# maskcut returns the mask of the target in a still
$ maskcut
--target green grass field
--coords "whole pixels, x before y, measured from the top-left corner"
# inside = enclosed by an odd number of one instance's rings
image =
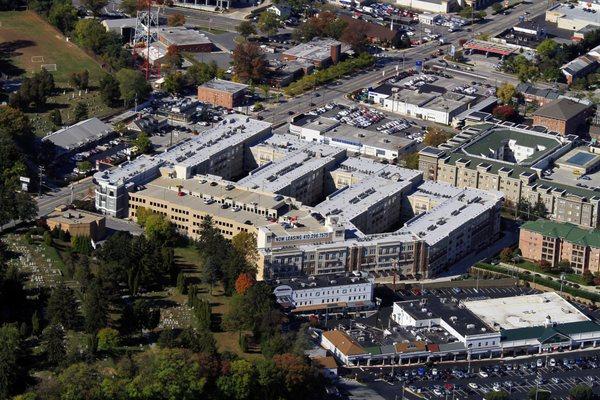
[[[95,90],[103,73],[101,66],[91,57],[75,44],[68,41],[61,33],[35,13],[30,11],[16,12],[0,12],[0,69],[12,76],[26,76],[40,70],[43,65],[51,65],[47,69],[53,74],[57,89],[56,94],[48,99],[45,108],[28,113],[35,132],[38,136],[43,136],[57,129],[49,122],[47,113],[56,108],[61,112],[63,124],[71,124],[74,116],[73,109],[77,103],[82,102],[87,105],[89,116],[103,117],[113,114],[116,109],[108,107],[102,102],[99,91]],[[78,72],[85,69],[89,70],[91,90],[87,93],[75,91],[69,86],[69,77],[74,72]],[[56,72],[51,69],[56,63]]]
[[[99,64],[76,45],[70,42],[57,30],[33,12],[27,11],[20,12],[16,11],[0,12],[0,49],[8,55],[16,67],[26,74],[41,70],[42,66],[56,64],[56,71],[52,72],[57,83],[67,83],[71,73],[87,69],[90,74],[90,81],[96,81],[100,78],[102,70]]]

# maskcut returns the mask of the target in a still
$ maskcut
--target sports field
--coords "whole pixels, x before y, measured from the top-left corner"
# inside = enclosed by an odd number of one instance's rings
[[[16,69],[16,73],[30,73],[40,70],[43,66],[53,73],[57,83],[67,82],[71,73],[87,69],[90,74],[90,81],[97,81],[101,75],[101,69],[97,62],[74,44],[69,41],[55,29],[36,14],[29,11],[10,11],[8,12],[0,12],[0,52],[9,57]]]

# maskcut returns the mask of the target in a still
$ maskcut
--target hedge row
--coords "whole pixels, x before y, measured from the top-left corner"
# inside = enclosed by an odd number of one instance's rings
[[[325,69],[316,71],[314,74],[304,76],[304,77],[290,84],[285,90],[285,94],[289,96],[296,96],[316,86],[333,81],[358,70],[361,70],[374,64],[375,60],[373,56],[366,53],[362,53],[357,57],[348,59],[331,66]]]
[[[511,271],[503,267],[482,263],[478,263],[474,267],[493,272],[503,274],[510,276],[516,276],[518,279],[529,282],[534,282],[534,277],[536,283],[557,291],[560,291],[561,287],[560,281],[555,281],[540,277],[536,277],[532,274],[527,274],[519,272]],[[562,291],[576,297],[583,298],[595,302],[600,302],[600,295],[584,290],[571,287],[564,283]]]

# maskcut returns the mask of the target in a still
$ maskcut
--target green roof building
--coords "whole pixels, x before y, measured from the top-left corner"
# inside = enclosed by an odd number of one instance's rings
[[[545,220],[525,222],[521,227],[520,232],[519,247],[524,258],[535,262],[547,261],[553,266],[561,262],[568,262],[575,271],[580,274],[589,269],[593,273],[600,271],[600,230],[593,230],[583,229],[571,224]]]

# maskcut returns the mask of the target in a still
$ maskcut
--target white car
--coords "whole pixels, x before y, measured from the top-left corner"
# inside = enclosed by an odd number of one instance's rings
[[[496,392],[497,392],[501,391],[501,387],[499,383],[497,383],[497,382],[493,384],[492,389]]]
[[[549,366],[554,367],[555,367],[557,363],[556,364],[556,359],[552,358],[549,361]]]
[[[467,385],[472,389],[478,389],[478,386],[475,382],[471,382]]]
[[[436,389],[433,390],[433,393],[437,396],[441,397],[443,394],[441,390],[436,388]]]
[[[489,376],[489,374],[487,372],[483,371],[479,371],[479,376],[483,378],[488,378]]]
[[[543,363],[544,364],[542,359],[537,359],[536,361],[536,365],[538,368],[543,367]]]

